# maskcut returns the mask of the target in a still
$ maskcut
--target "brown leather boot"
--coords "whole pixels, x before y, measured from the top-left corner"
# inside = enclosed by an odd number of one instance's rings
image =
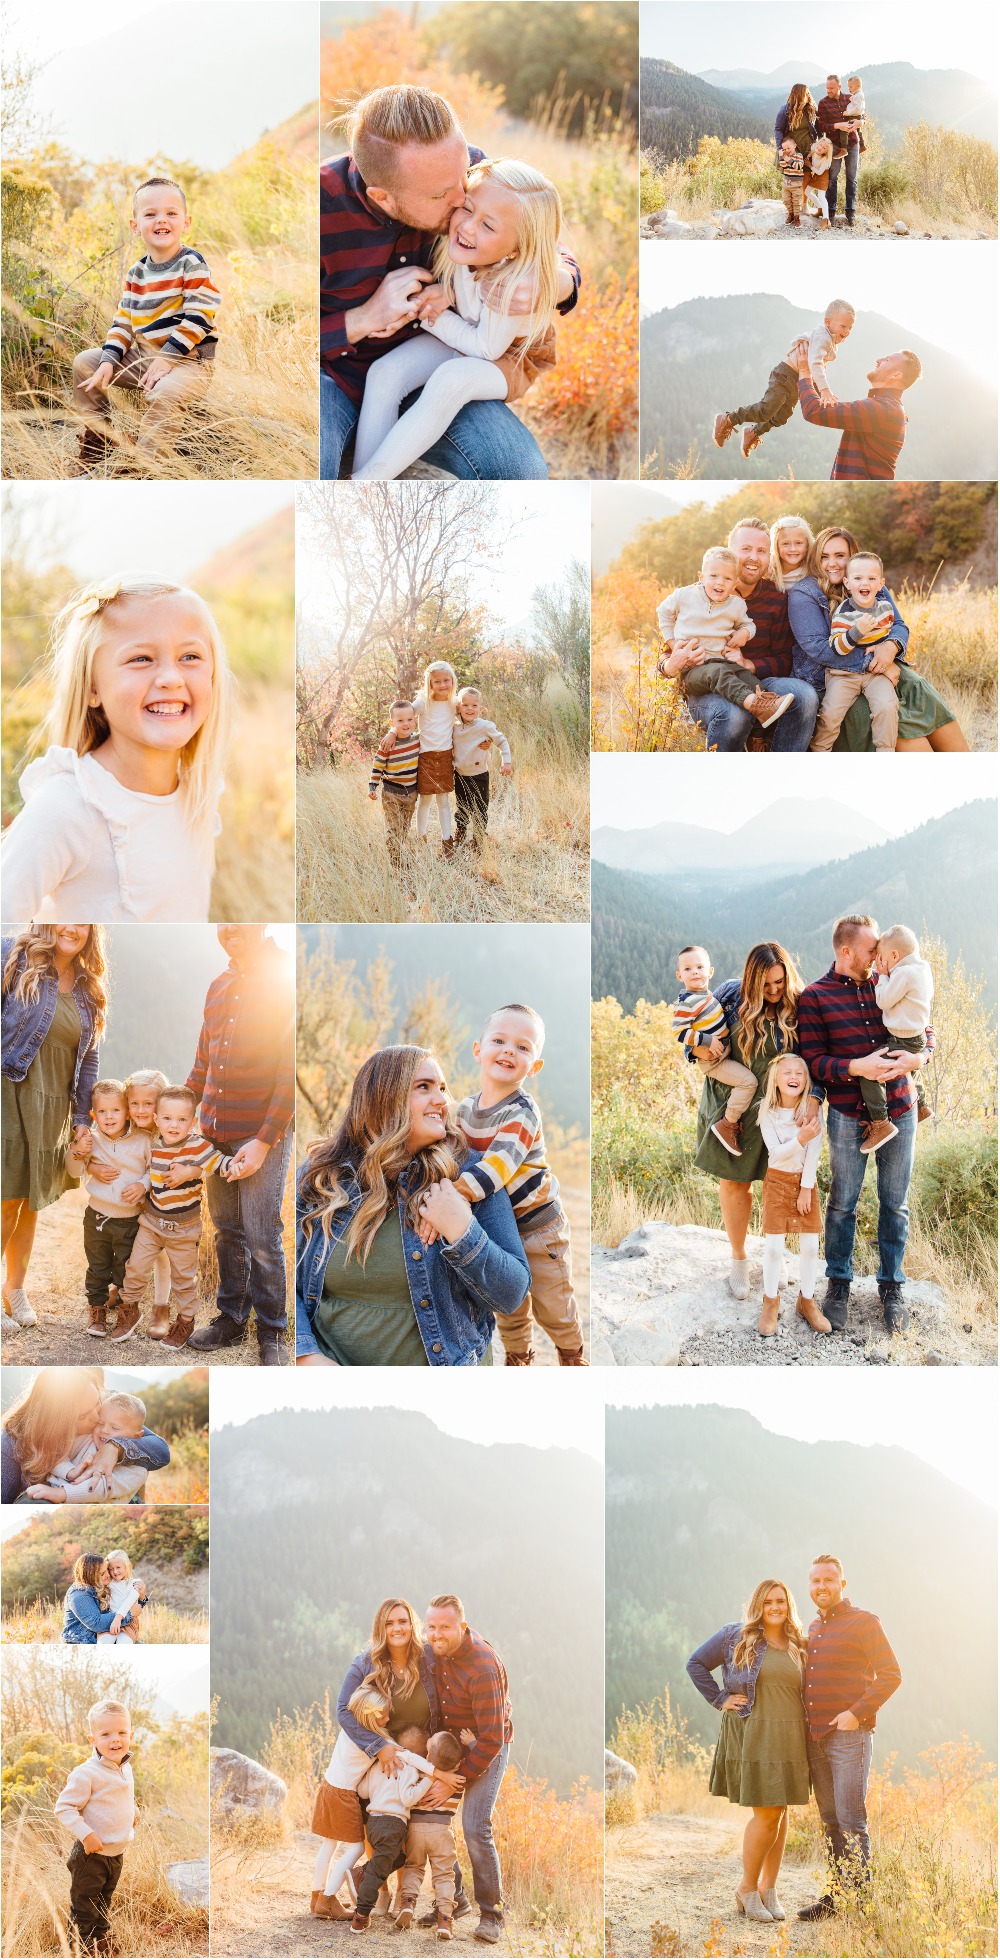
[[[79,434],[79,444],[77,474],[81,476],[90,476],[96,473],[104,466],[113,460],[117,452],[116,446],[107,436],[95,429],[86,426]]]
[[[918,1124],[931,1118],[934,1113],[928,1103],[918,1103],[917,1110],[917,1120]]]
[[[324,1919],[338,1921],[350,1920],[353,1916],[353,1912],[345,1907],[335,1895],[327,1895],[321,1891],[312,1893],[311,1910],[313,1915]]]
[[[564,1367],[589,1367],[582,1343],[578,1348],[570,1349],[557,1348],[558,1365]]]
[[[711,1130],[729,1154],[738,1157],[741,1153],[741,1140],[739,1126],[731,1122],[726,1116],[722,1116],[718,1121],[711,1126]]]
[[[866,1155],[876,1152],[898,1134],[897,1127],[887,1120],[879,1120],[870,1123],[865,1127],[860,1147],[860,1153]]]
[[[741,449],[743,457],[747,459],[760,443],[760,437],[752,424],[745,424],[742,431],[741,442]]]
[[[832,1332],[832,1324],[820,1310],[814,1298],[807,1299],[799,1293],[796,1304],[796,1311],[807,1323],[813,1331],[825,1334]]]
[[[140,1309],[137,1304],[121,1302],[118,1307],[116,1327],[110,1338],[115,1342],[121,1342],[130,1337],[138,1327],[141,1317]]]
[[[762,1309],[757,1328],[758,1334],[764,1338],[771,1338],[776,1335],[778,1326],[780,1310],[780,1300],[777,1296],[772,1298],[765,1295],[763,1299]]]
[[[187,1315],[178,1315],[170,1326],[163,1343],[165,1348],[179,1349],[185,1346],[194,1328],[194,1317]]]
[[[437,1913],[436,1936],[438,1940],[451,1940],[453,1936],[453,1926],[451,1917],[439,1909]]]
[[[169,1303],[154,1304],[148,1331],[150,1338],[157,1340],[164,1340],[170,1329],[170,1314]]]
[[[412,1926],[415,1915],[415,1901],[405,1900],[401,1906],[395,1918],[395,1931],[408,1931]]]
[[[534,1358],[533,1351],[530,1349],[523,1353],[516,1353],[506,1352],[505,1357],[505,1366],[529,1366],[533,1364]]]
[[[785,713],[795,699],[791,693],[780,695],[759,686],[756,695],[748,699],[744,704],[745,711],[755,718],[763,729],[768,727]]]
[[[723,412],[716,415],[713,428],[713,441],[716,447],[722,448],[727,440],[733,435],[735,425],[727,413]]]
[[[107,1323],[108,1306],[88,1305],[88,1317],[87,1334],[96,1338],[106,1338],[108,1332]]]

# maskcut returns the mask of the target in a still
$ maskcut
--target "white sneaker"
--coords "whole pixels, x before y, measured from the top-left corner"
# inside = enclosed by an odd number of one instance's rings
[[[740,1261],[734,1258],[731,1263],[729,1282],[730,1293],[738,1300],[746,1300],[749,1295],[749,1260],[745,1258]]]
[[[29,1327],[37,1324],[37,1316],[29,1301],[23,1288],[11,1288],[4,1298],[5,1308],[20,1328]]]

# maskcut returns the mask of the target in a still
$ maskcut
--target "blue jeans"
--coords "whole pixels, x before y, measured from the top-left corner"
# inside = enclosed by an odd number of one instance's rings
[[[869,1159],[859,1151],[867,1114],[856,1119],[831,1106],[827,1114],[831,1180],[825,1220],[825,1249],[827,1278],[849,1282],[853,1276],[853,1255],[856,1232],[856,1211]],[[878,1202],[879,1285],[904,1281],[903,1260],[907,1241],[909,1216],[908,1191],[913,1165],[917,1117],[913,1107],[906,1115],[895,1119],[898,1134],[875,1154]]]
[[[464,1792],[462,1803],[462,1829],[472,1869],[474,1897],[480,1912],[502,1913],[503,1907],[501,1869],[492,1834],[492,1815],[510,1754],[510,1745],[506,1742],[498,1755],[481,1776],[469,1783]],[[462,1889],[461,1867],[455,1862],[456,1893]]]
[[[287,1329],[286,1269],[282,1241],[281,1205],[292,1146],[292,1130],[270,1148],[261,1168],[249,1177],[230,1183],[214,1172],[206,1179],[206,1190],[214,1231],[219,1277],[217,1311],[245,1327],[253,1309],[259,1330],[282,1335]],[[240,1143],[226,1144],[227,1154],[235,1154]]]
[[[847,1879],[859,1863],[866,1874],[870,1865],[870,1841],[866,1808],[866,1796],[872,1756],[873,1739],[871,1730],[860,1728],[849,1732],[833,1730],[821,1738],[808,1737],[808,1757],[814,1792],[835,1872]]]
[[[760,684],[770,691],[793,694],[795,698],[792,705],[768,732],[771,753],[807,751],[812,738],[820,699],[809,683],[790,677],[777,680],[765,680]],[[688,700],[691,716],[705,728],[708,747],[722,752],[743,751],[749,734],[758,728],[757,721],[742,708],[717,695],[706,695]]]
[[[426,454],[424,460],[462,480],[501,481],[547,479],[549,469],[533,436],[502,401],[473,402],[461,410],[445,433]],[[344,451],[356,428],[359,411],[328,374],[320,372],[320,479],[333,482],[339,478]],[[415,395],[401,405],[408,408]]]
[[[842,166],[844,166],[846,215],[849,220],[854,214],[860,147],[856,142],[848,146],[846,157],[833,159],[830,169],[827,193],[828,214],[831,222],[836,214],[839,178]]]

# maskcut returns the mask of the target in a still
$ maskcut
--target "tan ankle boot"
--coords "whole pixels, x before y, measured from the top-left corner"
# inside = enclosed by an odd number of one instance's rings
[[[165,1346],[174,1349],[179,1349],[185,1346],[190,1335],[194,1328],[194,1317],[179,1314],[163,1338]]]
[[[312,1895],[311,1911],[315,1916],[325,1919],[337,1921],[350,1920],[354,1914],[344,1906],[336,1896],[319,1892]]]
[[[819,1308],[814,1298],[805,1299],[800,1292],[796,1304],[796,1311],[814,1331],[825,1334],[832,1332],[832,1325]]]
[[[776,1296],[772,1298],[765,1295],[763,1299],[762,1309],[758,1324],[758,1334],[765,1338],[770,1338],[776,1335],[779,1320],[780,1308],[780,1298]]]
[[[170,1327],[170,1314],[169,1303],[156,1303],[153,1308],[148,1331],[150,1338],[157,1340],[165,1339]]]

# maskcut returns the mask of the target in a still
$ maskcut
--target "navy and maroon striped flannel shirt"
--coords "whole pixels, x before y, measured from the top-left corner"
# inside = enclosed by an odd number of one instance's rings
[[[861,984],[837,972],[833,964],[825,974],[805,988],[798,1002],[797,1019],[799,1050],[813,1078],[826,1092],[830,1105],[863,1122],[869,1120],[856,1079],[848,1074],[848,1062],[894,1044],[877,1004],[874,984],[869,980]],[[911,1075],[901,1075],[885,1083],[888,1113],[892,1121],[904,1115],[916,1104]]]
[[[481,1636],[468,1627],[456,1654],[445,1657],[435,1656],[435,1676],[443,1726],[456,1737],[464,1727],[476,1734],[476,1744],[466,1752],[459,1769],[470,1782],[485,1773],[513,1732],[506,1671],[495,1649]]]
[[[800,376],[798,385],[800,406],[804,418],[813,425],[841,429],[843,433],[829,480],[894,480],[897,462],[904,443],[907,423],[899,390],[872,388],[867,397],[854,402],[837,401],[831,407],[823,407],[810,379]]]
[[[765,577],[760,580],[752,593],[745,601],[748,613],[756,629],[755,636],[742,650],[744,657],[749,660],[757,677],[764,681],[775,678],[786,678],[792,674],[793,638],[788,616],[787,594],[780,592],[771,579]]]
[[[817,1617],[809,1626],[804,1691],[804,1698],[810,1734],[815,1738],[829,1733],[836,1715],[850,1710],[864,1729],[875,1730],[877,1712],[902,1683],[900,1666],[876,1615],[855,1607],[844,1597],[824,1616]]]
[[[215,1144],[231,1145],[253,1137],[271,1147],[282,1140],[292,1121],[294,1097],[294,989],[289,962],[279,950],[268,951],[266,941],[259,957],[244,968],[231,961],[227,970],[211,983],[207,995],[195,1062],[186,1084],[200,1099],[199,1128]]]

